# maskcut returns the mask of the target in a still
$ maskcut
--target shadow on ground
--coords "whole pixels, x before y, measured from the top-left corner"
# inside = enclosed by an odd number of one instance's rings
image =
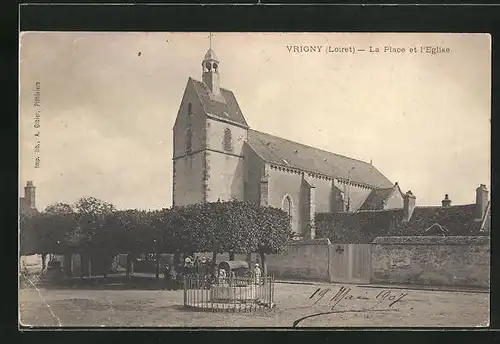
[[[58,280],[48,280],[44,281],[40,280],[32,283],[26,283],[21,287],[24,289],[29,289],[34,287],[48,289],[67,289],[90,290],[160,290],[164,288],[164,280],[148,277],[131,276],[130,278],[120,277],[102,277],[66,278]]]

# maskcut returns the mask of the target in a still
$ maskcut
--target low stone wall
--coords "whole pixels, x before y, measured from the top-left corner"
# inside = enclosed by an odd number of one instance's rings
[[[329,281],[329,249],[330,243],[328,239],[318,239],[320,240],[302,241],[289,244],[283,253],[274,255],[266,255],[267,272],[273,275],[277,278],[292,279],[317,280]]]
[[[455,236],[453,237],[409,236],[407,237],[377,237],[372,244],[372,283],[384,283],[451,286],[478,287],[490,288],[490,237],[482,237]]]

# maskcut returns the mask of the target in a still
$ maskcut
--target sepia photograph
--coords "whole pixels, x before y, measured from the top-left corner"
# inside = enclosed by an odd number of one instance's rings
[[[490,322],[491,130],[491,35],[482,33],[114,32],[21,31],[19,39],[19,134],[18,321],[20,329],[89,327],[158,328],[357,328],[488,327]]]

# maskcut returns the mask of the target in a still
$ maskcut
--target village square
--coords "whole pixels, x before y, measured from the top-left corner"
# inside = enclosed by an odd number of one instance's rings
[[[468,196],[464,203],[454,204],[453,195],[445,189],[432,205],[419,205],[419,191],[405,188],[403,175],[399,176],[401,183],[389,179],[376,163],[342,155],[252,128],[247,119],[252,117],[240,103],[230,84],[221,82],[229,57],[218,58],[209,34],[209,48],[199,48],[199,75],[184,75],[186,81],[176,114],[163,114],[174,118],[171,144],[163,153],[171,156],[171,205],[148,210],[138,207],[119,207],[95,193],[79,194],[74,202],[60,200],[38,209],[37,179],[26,180],[20,202],[19,318],[21,326],[32,327],[118,326],[145,327],[476,327],[489,325],[490,244],[491,206],[487,180],[474,181],[460,186]],[[37,83],[38,107],[44,107],[44,82]],[[125,169],[115,169],[109,183],[127,173]],[[40,131],[44,128],[43,114],[36,122]],[[38,165],[43,168],[43,151],[40,147]],[[336,135],[333,125],[323,129]],[[313,125],[304,119],[301,125],[305,127]]]

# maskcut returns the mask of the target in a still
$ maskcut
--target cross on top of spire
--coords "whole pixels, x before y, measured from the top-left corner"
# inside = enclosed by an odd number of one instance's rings
[[[213,48],[212,47],[212,41],[213,33],[210,32],[208,36],[209,40],[209,49]]]

